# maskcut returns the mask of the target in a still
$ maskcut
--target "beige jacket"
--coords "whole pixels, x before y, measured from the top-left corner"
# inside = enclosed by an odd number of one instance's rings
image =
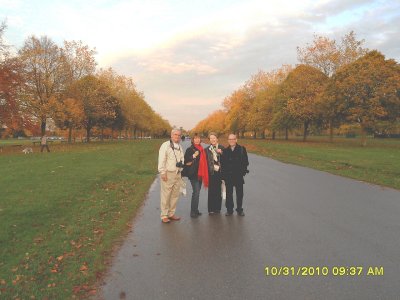
[[[171,147],[170,141],[165,141],[161,146],[159,150],[158,167],[158,171],[160,174],[164,174],[168,171],[173,172],[177,172],[178,168],[176,167],[176,163],[180,161],[184,162],[184,155],[183,150],[181,145],[179,145],[179,150],[177,149],[173,150]],[[174,154],[175,151],[175,156]],[[175,157],[176,154],[176,159]]]

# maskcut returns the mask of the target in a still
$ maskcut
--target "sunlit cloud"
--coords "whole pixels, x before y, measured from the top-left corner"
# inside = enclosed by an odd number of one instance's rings
[[[178,0],[127,0],[111,1],[103,0],[92,2],[73,0],[44,0],[20,1],[0,0],[0,20],[7,18],[9,27],[6,37],[13,45],[20,46],[28,34],[48,35],[60,44],[64,40],[80,40],[97,49],[97,58],[100,67],[112,67],[122,74],[132,76],[152,107],[175,125],[190,128],[214,110],[220,108],[222,100],[260,69],[270,70],[285,64],[297,63],[296,46],[304,45],[312,40],[314,34],[321,34],[337,39],[354,29],[358,37],[366,40],[365,46],[372,49],[377,48],[389,57],[400,59],[400,44],[398,40],[400,24],[400,5],[399,1],[379,0],[329,0],[319,1],[263,0],[233,1],[194,0],[185,2]]]

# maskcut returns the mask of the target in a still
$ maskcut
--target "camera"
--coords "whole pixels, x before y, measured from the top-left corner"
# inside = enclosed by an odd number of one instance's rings
[[[181,161],[177,162],[176,163],[176,167],[181,168],[185,167],[184,166],[183,162]]]

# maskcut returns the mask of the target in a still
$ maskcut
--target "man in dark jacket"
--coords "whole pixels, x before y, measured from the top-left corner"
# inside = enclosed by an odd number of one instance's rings
[[[237,138],[235,134],[230,134],[228,138],[229,147],[224,149],[221,170],[222,168],[222,176],[225,181],[226,189],[226,205],[227,211],[226,216],[229,216],[233,214],[234,205],[233,198],[233,189],[235,186],[237,207],[236,210],[239,216],[244,216],[242,205],[243,201],[243,190],[244,180],[243,178],[248,172],[247,168],[249,164],[248,159],[246,148],[237,144]]]

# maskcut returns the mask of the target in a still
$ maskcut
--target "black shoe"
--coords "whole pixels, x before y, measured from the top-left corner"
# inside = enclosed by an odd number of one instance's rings
[[[190,214],[190,217],[192,218],[196,218],[200,215],[196,214]]]
[[[202,214],[202,213],[198,211],[197,214],[199,216],[203,215]]]
[[[227,212],[226,211],[225,216],[229,216],[233,215],[233,212]]]
[[[238,216],[245,216],[244,212],[243,211],[239,211],[241,212],[238,212]]]

